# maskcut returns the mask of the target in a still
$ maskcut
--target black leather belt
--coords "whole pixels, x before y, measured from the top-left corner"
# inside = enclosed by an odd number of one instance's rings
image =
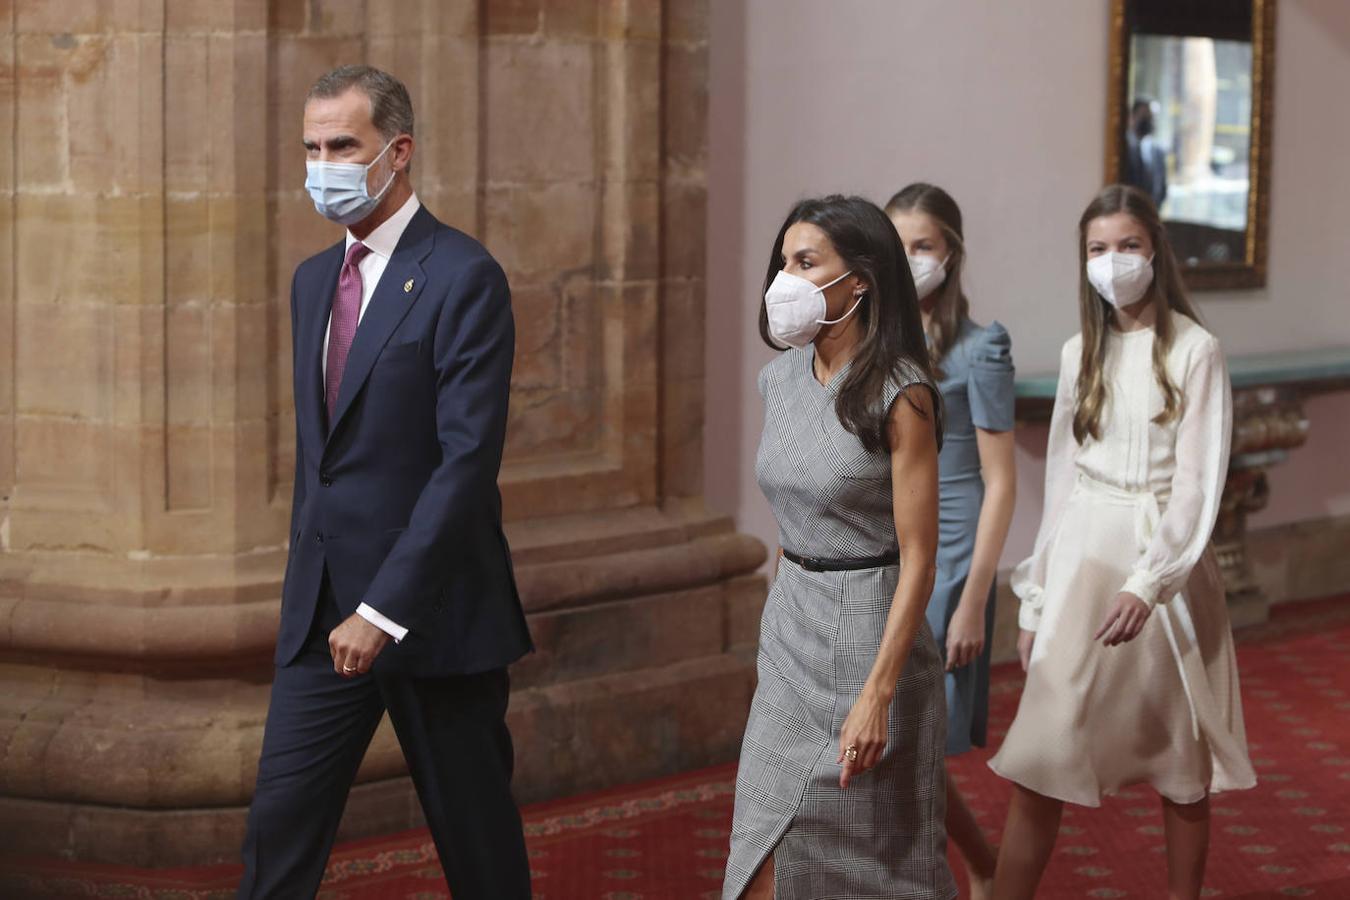
[[[898,549],[877,557],[865,557],[826,559],[802,556],[783,548],[783,556],[806,571],[818,572],[837,571],[854,571],[885,567],[898,563],[899,559]]]

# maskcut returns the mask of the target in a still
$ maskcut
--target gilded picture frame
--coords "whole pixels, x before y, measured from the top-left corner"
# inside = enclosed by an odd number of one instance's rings
[[[1251,131],[1243,259],[1218,262],[1206,260],[1181,267],[1188,287],[1195,290],[1235,290],[1263,288],[1266,284],[1269,228],[1271,153],[1273,131],[1275,32],[1277,0],[1252,0],[1251,44],[1252,64]],[[1125,181],[1123,168],[1128,117],[1131,50],[1130,7],[1137,0],[1111,0],[1108,86],[1105,152],[1105,184]]]

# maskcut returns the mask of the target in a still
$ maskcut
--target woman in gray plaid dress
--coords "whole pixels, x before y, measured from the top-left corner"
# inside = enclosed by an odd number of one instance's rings
[[[761,333],[770,346],[791,347],[762,370],[758,383],[765,402],[765,421],[756,474],[779,524],[783,556],[762,617],[758,663],[759,679],[743,743],[723,898],[927,898],[947,900],[957,893],[945,857],[943,756],[946,724],[942,661],[924,616],[933,581],[937,531],[937,452],[941,434],[940,407],[928,365],[917,299],[902,247],[885,213],[865,199],[834,196],[798,203],[782,227],[772,252],[760,320]]]

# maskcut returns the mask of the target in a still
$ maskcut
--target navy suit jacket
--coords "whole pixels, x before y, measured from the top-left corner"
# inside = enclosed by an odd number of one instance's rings
[[[377,671],[433,676],[474,673],[505,666],[532,649],[501,524],[501,501],[497,485],[506,425],[515,336],[509,289],[501,267],[477,241],[437,221],[423,206],[412,217],[382,275],[352,342],[331,424],[326,411],[321,355],[345,248],[342,241],[302,263],[294,274],[291,301],[296,421],[296,470],[288,561],[275,663],[288,666],[300,653],[315,614],[326,568],[338,608],[345,619],[364,602],[410,631],[400,643],[389,642],[373,664]]]

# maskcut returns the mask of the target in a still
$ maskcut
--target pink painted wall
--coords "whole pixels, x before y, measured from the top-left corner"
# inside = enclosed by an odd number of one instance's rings
[[[752,475],[762,413],[754,375],[773,353],[759,342],[754,321],[767,253],[782,216],[797,198],[834,191],[856,192],[882,202],[906,182],[922,179],[942,184],[962,203],[970,252],[969,291],[977,321],[1001,320],[1011,331],[1018,370],[1028,373],[1055,369],[1060,344],[1076,330],[1076,219],[1102,180],[1108,4],[1066,0],[990,4],[981,0],[850,0],[829,4],[799,0],[717,0],[712,5],[710,197],[708,255],[706,490],[709,501],[772,546],[777,532]],[[1350,112],[1343,95],[1350,78],[1350,4],[1340,0],[1283,0],[1279,10],[1269,280],[1264,291],[1198,294],[1203,313],[1230,353],[1350,345],[1350,178],[1346,175],[1345,148],[1350,146]],[[1307,405],[1314,426],[1310,443],[1272,473],[1273,503],[1252,524],[1259,526],[1350,512],[1350,471],[1343,459],[1350,442],[1350,393],[1316,398]],[[1032,427],[1018,436],[1019,504],[1003,564],[1010,565],[1029,548],[1039,518],[1045,430]]]

